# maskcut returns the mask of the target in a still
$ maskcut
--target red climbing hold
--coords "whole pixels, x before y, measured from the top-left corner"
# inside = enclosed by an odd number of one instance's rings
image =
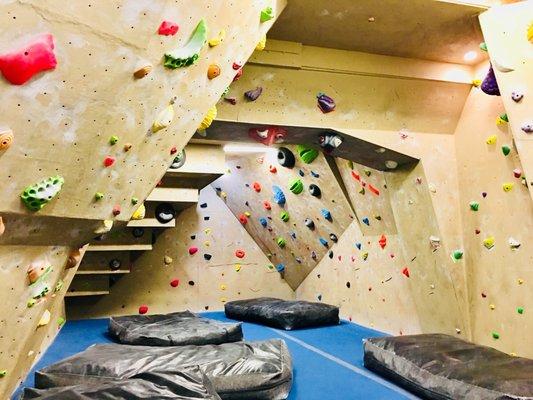
[[[267,210],[271,210],[271,205],[268,201],[264,201],[263,203],[263,207]]]
[[[176,146],[173,146],[170,150],[170,154],[173,155],[177,153],[177,149]]]
[[[260,183],[256,182],[255,183],[254,181],[253,186],[254,191],[259,192],[257,193],[261,192],[261,187]]]
[[[111,156],[107,156],[104,160],[104,165],[105,167],[109,167],[113,165],[115,162],[115,158]]]
[[[179,26],[175,23],[171,21],[163,21],[159,27],[158,32],[159,35],[171,36],[175,35],[178,31],[179,30]]]
[[[368,189],[373,193],[378,196],[380,195],[380,194],[379,190],[372,185],[370,184],[368,184]]]
[[[197,251],[198,253],[198,248],[193,246],[189,248],[188,251],[190,255],[192,255],[196,253]]]
[[[269,146],[275,143],[282,143],[287,135],[287,130],[283,128],[279,127],[274,127],[270,127],[262,128],[250,128],[248,132],[249,137],[254,140],[263,144]]]
[[[245,257],[245,253],[244,250],[240,250],[240,249],[235,251],[235,256],[238,258],[243,258]]]
[[[408,267],[406,267],[402,270],[402,274],[403,274],[407,277],[409,278],[410,276]]]
[[[248,222],[248,219],[246,215],[242,214],[240,214],[238,218],[241,224],[244,225]]]
[[[385,235],[381,235],[381,237],[378,242],[381,248],[384,249],[386,247],[387,241],[387,240]]]
[[[241,64],[234,62],[232,66],[233,69],[235,70],[239,70],[242,66]]]
[[[146,305],[141,305],[138,310],[139,314],[146,314],[148,311],[148,306]]]
[[[173,279],[170,283],[171,286],[173,287],[177,287],[179,284],[179,279]]]
[[[277,172],[277,168],[274,166],[270,165],[269,170],[271,173],[275,173]]]
[[[11,83],[17,85],[22,85],[32,78],[36,74],[43,71],[55,69],[57,62],[55,55],[53,51],[54,47],[53,36],[50,33],[42,34],[34,38],[33,41],[24,47],[14,51],[0,55],[0,70],[5,78]]]
[[[357,181],[358,181],[362,180],[360,179],[360,175],[356,173],[356,172],[352,170],[351,173],[352,177]]]
[[[112,212],[114,216],[118,216],[121,212],[121,208],[120,205],[115,205],[113,208]]]
[[[243,72],[242,68],[240,69],[239,69],[237,73],[233,79],[233,82],[237,81],[242,76]]]

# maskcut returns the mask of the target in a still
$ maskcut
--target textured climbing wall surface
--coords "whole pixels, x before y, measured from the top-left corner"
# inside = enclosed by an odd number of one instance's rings
[[[90,298],[73,298],[67,300],[67,317],[72,318],[86,318],[125,314],[136,314],[140,305],[147,305],[150,313],[163,313],[188,309],[193,311],[222,310],[224,301],[263,296],[271,296],[289,299],[294,298],[294,292],[273,268],[269,268],[270,262],[212,188],[208,186],[201,191],[199,205],[184,210],[177,218],[176,227],[164,230],[158,238],[152,251],[146,252],[132,260],[131,272],[121,277],[112,287],[109,295]],[[101,266],[105,266],[116,254],[103,254],[98,256]],[[242,249],[245,253],[244,258],[237,258],[234,253]]]
[[[531,187],[533,183],[533,60],[533,8],[530,0],[518,3],[492,8],[480,16],[480,21],[490,57],[497,80],[505,110],[508,116],[511,130],[516,146],[521,158],[525,174],[528,179],[530,190],[530,194],[533,198]]]
[[[328,251],[328,247],[333,245],[335,237],[339,238],[353,219],[353,213],[337,181],[324,157],[321,153],[309,164],[304,163],[299,157],[296,146],[288,146],[296,158],[296,165],[292,168],[283,167],[278,162],[276,149],[254,154],[228,154],[227,161],[229,172],[211,184],[220,191],[221,196],[236,217],[243,220],[244,227],[250,234],[275,266],[284,265],[283,276],[294,290]],[[278,205],[273,197],[273,186],[277,186],[283,191],[286,202]],[[301,193],[290,191],[290,185],[298,179],[303,186]],[[321,192],[320,198],[311,195],[310,184],[317,185]],[[305,223],[306,219],[313,221],[314,229],[308,228]],[[326,219],[322,213],[330,211],[331,219]],[[286,222],[282,218],[283,213],[287,213],[289,218]],[[269,203],[271,210],[265,208],[265,201]],[[271,172],[271,167],[275,167],[275,172]]]
[[[459,173],[461,214],[462,214],[469,293],[469,307],[471,315],[473,339],[477,342],[528,357],[533,357],[533,349],[531,345],[531,333],[533,329],[533,291],[531,287],[533,280],[533,251],[531,241],[533,229],[533,207],[527,189],[514,174],[525,166],[513,143],[513,135],[508,124],[495,125],[495,121],[504,110],[501,98],[489,96],[474,88],[469,96],[455,134]],[[503,189],[503,183],[514,183],[513,189],[507,193]],[[479,205],[477,212],[471,209],[470,202]],[[491,135],[497,136],[495,142],[486,143]],[[509,149],[508,156],[504,154],[505,146]],[[500,336],[494,339],[493,333]]]

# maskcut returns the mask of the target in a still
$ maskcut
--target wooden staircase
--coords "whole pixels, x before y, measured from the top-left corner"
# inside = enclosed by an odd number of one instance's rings
[[[185,148],[186,158],[185,164],[178,169],[169,169],[157,187],[152,192],[145,201],[146,213],[145,218],[141,220],[131,220],[125,229],[107,234],[103,240],[95,241],[90,244],[77,272],[66,294],[67,298],[91,296],[102,296],[110,293],[111,286],[121,275],[129,273],[131,269],[132,253],[152,250],[154,241],[159,230],[176,227],[176,219],[162,225],[156,218],[154,211],[157,204],[164,202],[172,204],[177,214],[182,210],[195,205],[199,198],[199,190],[206,186],[225,173],[225,155],[221,146],[217,145],[195,144],[190,144]],[[137,234],[144,232],[138,238],[133,235],[135,229]]]

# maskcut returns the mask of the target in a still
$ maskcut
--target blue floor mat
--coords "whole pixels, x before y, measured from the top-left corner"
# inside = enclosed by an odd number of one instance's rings
[[[306,329],[286,332],[250,323],[242,323],[245,340],[261,340],[273,338],[281,338],[285,340],[293,357],[294,381],[289,400],[325,400],[332,399],[353,400],[357,399],[382,400],[411,399],[416,398],[399,388],[383,380],[362,367],[362,338],[384,335],[382,333],[344,321],[337,326]],[[106,335],[108,319],[68,321],[56,339],[30,373],[21,387],[34,385],[34,372],[39,369],[79,352],[96,343],[108,343],[113,341]],[[222,321],[229,321],[222,312],[202,313],[202,316]],[[17,399],[20,394],[20,387],[12,399]]]

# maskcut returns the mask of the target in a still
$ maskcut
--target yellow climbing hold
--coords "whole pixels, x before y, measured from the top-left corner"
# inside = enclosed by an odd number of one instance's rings
[[[226,35],[226,31],[225,30],[221,30],[216,37],[209,39],[208,43],[210,47],[214,47],[219,45],[224,40]]]
[[[220,302],[224,303],[227,302],[227,298],[223,297],[221,297],[220,300]]]
[[[49,323],[51,318],[51,314],[49,310],[45,310],[38,323],[37,327],[40,327],[45,326]]]
[[[209,109],[206,115],[198,128],[199,133],[203,136],[205,136],[205,130],[208,129],[217,115],[217,109],[215,104],[214,106]]]
[[[266,35],[263,35],[262,37],[256,46],[255,50],[260,51],[264,50],[266,46]]]
[[[203,243],[205,247],[210,247],[210,242],[208,241],[204,241],[204,243]]]
[[[169,126],[172,122],[175,114],[173,104],[169,104],[167,107],[160,112],[153,123],[152,128],[152,132],[155,133]]]
[[[533,45],[533,22],[531,22],[527,30],[527,37],[528,41],[530,41]]]
[[[227,289],[227,285],[223,284],[220,285],[220,290],[226,290]]]
[[[513,183],[507,182],[509,183],[504,183],[502,186],[502,187],[504,191],[505,192],[509,192],[513,189],[514,185]]]
[[[235,264],[235,268],[234,266],[236,272],[239,272],[241,269],[241,265],[239,264]]]
[[[486,140],[486,143],[490,145],[492,145],[496,144],[497,140],[497,135],[493,135],[489,136]]]
[[[252,216],[250,215],[252,214],[248,211],[247,210],[244,214],[248,217]]]
[[[361,255],[361,257],[363,260],[367,260],[369,253],[367,252],[363,252]]]
[[[520,278],[517,280],[517,281],[519,285],[522,285],[524,282],[524,280]]]
[[[489,307],[492,311],[493,310],[495,309],[495,305],[494,304],[490,304]]]
[[[221,192],[220,195],[222,198],[226,199],[227,197],[227,193],[225,192]]]
[[[140,220],[144,219],[146,213],[146,209],[143,203],[142,205],[135,211],[131,217],[132,220]]]
[[[472,80],[472,85],[476,87],[479,87],[480,86],[482,82],[481,79],[476,79]]]
[[[489,249],[489,250],[493,248],[495,244],[495,239],[493,236],[489,236],[491,237],[488,237],[483,240],[483,244],[485,248]]]

